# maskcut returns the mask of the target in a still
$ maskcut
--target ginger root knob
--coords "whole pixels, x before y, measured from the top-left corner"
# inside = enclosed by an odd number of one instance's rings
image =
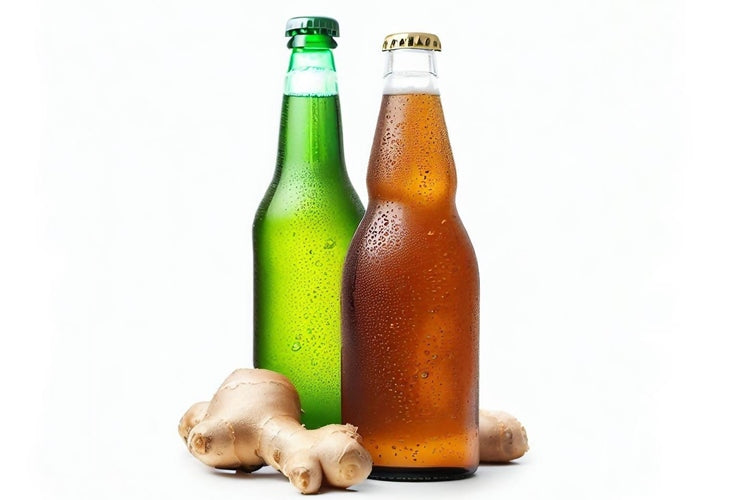
[[[317,493],[324,481],[333,486],[345,488],[365,480],[372,470],[372,460],[354,426],[334,424],[312,430],[305,429],[300,423],[300,403],[298,393],[287,378],[275,372],[261,369],[237,369],[224,381],[210,402],[195,403],[179,421],[178,431],[191,453],[202,462],[214,468],[253,471],[265,465],[271,465],[289,478],[291,483],[302,493]]]
[[[479,410],[479,428],[480,462],[507,462],[519,458],[524,455],[529,448],[526,430],[517,419],[508,413],[501,411],[493,411]]]

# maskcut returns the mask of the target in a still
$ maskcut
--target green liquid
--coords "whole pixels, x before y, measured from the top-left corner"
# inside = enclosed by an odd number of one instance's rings
[[[300,394],[304,423],[309,429],[341,421],[340,392],[340,295],[343,266],[349,243],[363,214],[363,207],[347,176],[343,157],[338,96],[285,96],[283,100],[277,162],[274,178],[257,212],[253,228],[254,264],[254,350],[255,366],[280,372],[290,378]]]

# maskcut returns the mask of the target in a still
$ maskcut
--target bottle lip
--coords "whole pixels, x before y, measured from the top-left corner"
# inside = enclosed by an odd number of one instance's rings
[[[424,50],[441,51],[442,47],[439,37],[433,33],[421,32],[400,32],[390,34],[385,37],[382,47],[382,51],[391,51],[401,49],[417,49]]]
[[[291,49],[304,49],[317,50],[324,49],[324,50],[337,48],[337,42],[331,36],[320,34],[298,34],[291,37],[286,46]]]

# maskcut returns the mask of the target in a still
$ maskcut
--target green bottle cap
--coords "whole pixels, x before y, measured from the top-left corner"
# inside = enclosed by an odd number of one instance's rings
[[[319,34],[335,37],[339,37],[339,24],[335,19],[327,17],[313,16],[303,16],[291,18],[287,21],[285,34],[288,38],[296,35]]]

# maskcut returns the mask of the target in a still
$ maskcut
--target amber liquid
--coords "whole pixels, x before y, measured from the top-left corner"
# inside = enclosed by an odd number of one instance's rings
[[[453,479],[471,475],[478,465],[478,326],[479,288],[477,264],[473,248],[455,207],[456,174],[439,96],[430,94],[384,95],[368,168],[369,207],[352,240],[345,265],[342,292],[342,420],[357,425],[375,465],[371,478],[397,480],[430,480]]]

